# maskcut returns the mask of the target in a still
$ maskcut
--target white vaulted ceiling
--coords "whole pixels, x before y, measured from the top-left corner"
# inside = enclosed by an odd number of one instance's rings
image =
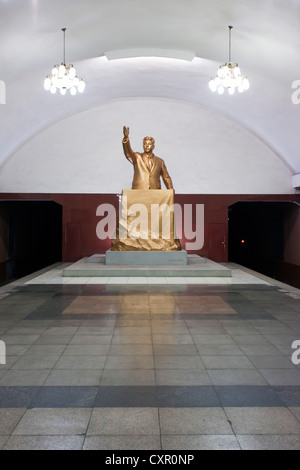
[[[286,167],[292,175],[300,173],[300,104],[292,103],[292,83],[300,78],[300,0],[191,0],[0,0],[0,79],[6,83],[6,105],[0,105],[0,165],[7,163],[22,147],[46,130],[67,118],[111,102],[139,99],[167,100],[202,109],[233,122],[263,142]],[[62,61],[62,27],[66,27],[66,61],[75,65],[78,74],[86,81],[86,92],[77,97],[53,95],[43,90],[43,81],[53,65]],[[250,90],[239,96],[215,95],[208,89],[208,82],[228,57],[228,25],[233,25],[232,38],[232,59],[239,63],[242,72],[249,77]],[[189,54],[196,57],[191,61],[177,59]],[[113,55],[126,58],[114,60],[106,59]]]

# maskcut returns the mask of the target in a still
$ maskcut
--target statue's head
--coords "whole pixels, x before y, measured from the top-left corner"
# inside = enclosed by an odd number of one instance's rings
[[[144,152],[147,153],[151,152],[154,149],[155,145],[155,141],[153,137],[144,137],[143,142]]]

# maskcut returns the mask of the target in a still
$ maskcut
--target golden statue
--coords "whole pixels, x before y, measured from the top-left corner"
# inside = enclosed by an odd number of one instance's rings
[[[161,176],[167,189],[173,189],[173,185],[165,164],[164,160],[154,155],[153,150],[155,146],[155,140],[151,137],[144,137],[143,144],[144,152],[142,153],[134,152],[131,147],[129,137],[129,127],[124,126],[123,131],[124,137],[122,142],[125,156],[133,165],[134,169],[134,173],[132,185],[132,189],[146,190],[151,189],[161,189],[161,181]]]
[[[115,236],[112,240],[111,251],[181,251],[180,241],[175,237],[174,216],[174,191],[172,181],[167,170],[164,160],[154,155],[153,151],[155,142],[152,137],[144,137],[143,142],[144,153],[134,152],[131,148],[129,138],[129,128],[124,126],[123,131],[124,137],[122,142],[125,156],[133,164],[134,170],[132,190],[122,190],[122,204],[120,210],[120,217]],[[162,178],[167,189],[162,191],[160,178]]]

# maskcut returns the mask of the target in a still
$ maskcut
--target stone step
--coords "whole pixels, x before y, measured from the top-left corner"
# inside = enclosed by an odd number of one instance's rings
[[[94,255],[91,257],[84,258],[65,268],[63,272],[63,277],[231,277],[231,270],[217,263],[206,258],[202,258],[196,255],[187,255],[187,265],[109,265],[105,264],[107,256],[103,255]]]

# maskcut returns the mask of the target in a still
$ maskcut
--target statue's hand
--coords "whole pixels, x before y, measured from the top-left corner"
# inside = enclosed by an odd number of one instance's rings
[[[129,127],[123,126],[123,130],[124,138],[128,138],[129,136]]]

